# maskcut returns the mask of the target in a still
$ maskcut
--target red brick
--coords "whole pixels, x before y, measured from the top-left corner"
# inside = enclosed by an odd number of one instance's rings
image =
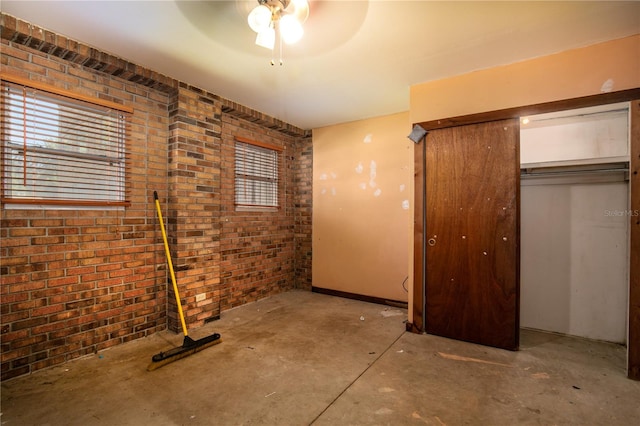
[[[35,318],[32,318],[19,321],[13,321],[11,325],[12,332],[14,331],[33,328],[34,327],[47,323],[48,319],[45,317],[39,317]]]
[[[60,278],[52,279],[48,281],[48,286],[50,287],[68,285],[74,284],[78,282],[78,277],[70,276],[72,277],[64,277]]]
[[[45,306],[40,308],[32,309],[31,314],[33,317],[46,316],[54,313],[61,312],[65,309],[64,305],[60,304],[58,305],[53,305]]]
[[[2,317],[17,340],[19,335],[25,351],[10,351],[12,359],[2,363],[2,379],[24,374],[162,330],[169,319],[175,329],[179,328],[173,297],[167,298],[167,269],[151,191],[158,187],[165,215],[169,221],[168,232],[190,325],[197,327],[224,309],[284,291],[299,284],[310,285],[312,139],[295,138],[270,128],[277,121],[233,103],[241,113],[255,114],[259,122],[244,121],[221,111],[222,101],[216,96],[133,65],[124,71],[127,76],[134,70],[168,85],[157,88],[147,87],[50,56],[3,39],[3,70],[40,81],[54,82],[88,96],[109,99],[133,108],[131,135],[133,167],[128,171],[131,205],[123,210],[2,209],[1,250],[3,274],[0,278],[3,302],[22,310]],[[233,197],[233,143],[235,134],[287,147],[287,167],[282,174],[283,208],[275,212],[236,212]],[[44,36],[65,48],[88,57],[95,51],[88,46],[44,30]],[[126,62],[97,51],[101,59],[120,67]],[[28,29],[24,21],[8,19],[11,26]],[[195,295],[205,293],[205,302],[195,303]],[[309,212],[296,217],[298,204]],[[297,194],[296,185],[306,189]],[[164,87],[176,89],[169,94]]]
[[[13,284],[9,286],[11,293],[17,293],[25,291],[32,291],[44,288],[46,287],[46,281],[31,281],[27,280],[21,280],[19,284]],[[4,285],[12,283],[8,282],[7,283],[3,283]]]

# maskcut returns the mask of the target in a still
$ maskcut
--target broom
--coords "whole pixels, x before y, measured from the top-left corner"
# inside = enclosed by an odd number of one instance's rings
[[[147,368],[148,372],[154,370],[164,365],[191,355],[213,345],[217,344],[221,342],[221,337],[218,333],[196,340],[191,339],[188,335],[188,331],[186,325],[172,262],[158,196],[156,191],[154,191],[154,197],[155,205],[163,237],[164,247],[178,309],[178,311],[184,336],[184,340],[182,346],[170,349],[170,350],[153,355],[151,364]]]

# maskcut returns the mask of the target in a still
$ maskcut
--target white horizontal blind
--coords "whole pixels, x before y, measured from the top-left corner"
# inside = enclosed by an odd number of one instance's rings
[[[236,205],[243,206],[268,207],[278,207],[278,194],[279,152],[275,150],[247,143],[235,141],[235,199]]]
[[[10,203],[77,205],[123,205],[127,204],[125,176],[127,155],[127,128],[128,114],[122,111],[2,80],[2,201]]]

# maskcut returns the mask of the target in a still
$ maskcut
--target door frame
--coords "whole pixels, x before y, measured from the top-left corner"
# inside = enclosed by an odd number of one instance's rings
[[[506,119],[518,119],[523,116],[622,102],[630,102],[630,175],[629,179],[630,191],[630,212],[640,212],[640,88],[626,90],[524,106],[474,114],[415,123],[427,131]],[[407,331],[418,333],[425,333],[425,311],[426,303],[424,298],[426,285],[425,260],[425,236],[424,232],[426,189],[424,185],[425,137],[414,146],[414,195],[413,287],[412,316],[406,324]],[[628,350],[627,367],[627,374],[630,379],[640,380],[640,216],[630,214],[629,243],[629,266],[628,333],[627,346]]]

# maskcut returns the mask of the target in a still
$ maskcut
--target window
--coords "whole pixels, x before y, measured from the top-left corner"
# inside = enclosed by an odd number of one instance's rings
[[[237,206],[260,207],[278,207],[278,184],[280,148],[266,144],[250,141],[236,136],[235,151],[235,202]]]
[[[38,83],[2,75],[1,113],[2,129],[2,203],[104,206],[127,204],[125,175],[126,170],[128,122],[131,111],[113,103],[83,97]]]

